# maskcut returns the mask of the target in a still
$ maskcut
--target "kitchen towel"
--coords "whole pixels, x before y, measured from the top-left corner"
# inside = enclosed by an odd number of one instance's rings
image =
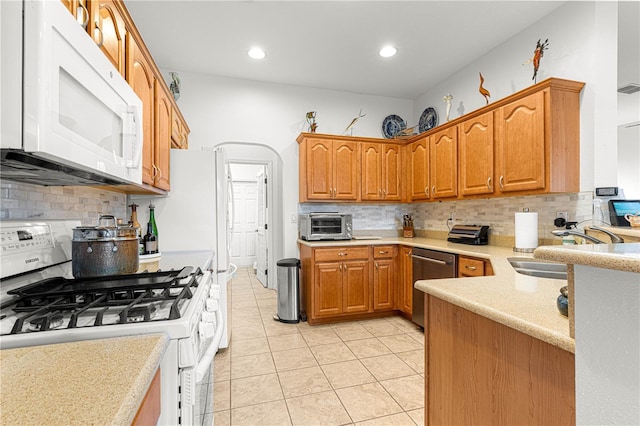
[[[517,212],[515,215],[515,248],[521,250],[532,250],[538,247],[538,212]]]

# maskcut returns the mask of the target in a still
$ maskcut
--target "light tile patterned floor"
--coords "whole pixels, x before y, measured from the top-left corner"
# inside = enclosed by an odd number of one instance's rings
[[[314,326],[310,326],[305,322],[297,324],[284,324],[273,320],[276,309],[277,295],[275,291],[266,289],[258,282],[251,269],[240,269],[232,282],[231,343],[229,349],[221,350],[215,357],[214,370],[214,422],[216,426],[233,425],[424,425],[424,336],[418,327],[403,318],[397,317]]]

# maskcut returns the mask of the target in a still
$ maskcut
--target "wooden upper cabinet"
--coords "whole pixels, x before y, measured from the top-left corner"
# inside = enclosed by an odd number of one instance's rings
[[[397,201],[401,200],[401,176],[400,172],[401,162],[401,147],[396,144],[374,143],[362,143],[362,180],[361,193],[362,200]]]
[[[300,201],[312,200],[316,201],[325,200],[345,200],[354,201],[358,199],[358,167],[359,163],[358,154],[358,143],[350,141],[335,141],[328,139],[310,138],[302,141],[301,145],[300,190]]]
[[[429,151],[428,138],[426,137],[414,142],[409,145],[407,154],[408,158],[409,176],[409,196],[411,201],[424,200],[429,199],[430,188],[429,187]]]
[[[443,198],[454,197],[458,194],[457,171],[457,127],[449,127],[430,136],[430,145],[429,150],[431,194],[431,198]]]
[[[459,142],[459,170],[461,195],[493,194],[494,182],[494,138],[493,111],[469,119],[458,126]]]
[[[188,149],[188,135],[190,131],[180,112],[175,105],[172,107],[171,128],[171,147],[179,149]]]
[[[88,31],[103,53],[111,62],[121,75],[125,76],[126,69],[125,62],[125,45],[126,31],[125,22],[121,12],[114,0],[91,0],[89,11],[90,9],[91,18],[88,23]]]
[[[154,161],[156,168],[156,173],[154,179],[154,186],[167,191],[170,189],[170,167],[171,127],[171,114],[172,108],[170,99],[170,95],[162,84],[156,79],[155,86],[155,127],[154,138],[155,150]]]
[[[144,184],[154,185],[155,169],[154,125],[155,77],[151,65],[133,37],[127,33],[127,46],[126,77],[127,81],[134,91],[142,101],[143,107],[143,112],[142,116],[143,124],[143,139],[144,143],[143,147],[142,170],[142,180]]]
[[[358,196],[357,180],[358,176],[358,146],[356,142],[338,141],[333,141],[333,161],[334,165],[333,169],[334,181],[334,199],[347,200],[356,200]]]
[[[545,150],[545,123],[544,92],[540,91],[515,101],[496,110],[497,152],[498,189],[502,192],[506,192],[545,189],[545,158],[547,154]]]
[[[366,143],[362,145],[362,181],[361,194],[362,200],[383,200],[381,182],[381,167],[383,144],[379,143]]]

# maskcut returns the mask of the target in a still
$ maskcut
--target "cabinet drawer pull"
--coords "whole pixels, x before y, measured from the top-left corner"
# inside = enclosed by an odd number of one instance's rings
[[[379,253],[380,254],[386,254],[390,252],[386,251],[380,250]]]
[[[465,265],[465,268],[470,270],[473,271],[477,270],[477,267],[473,266]]]
[[[338,256],[345,256],[349,253],[340,252],[339,254],[338,252]]]
[[[499,181],[499,185],[501,189],[504,189],[504,176],[500,176]]]

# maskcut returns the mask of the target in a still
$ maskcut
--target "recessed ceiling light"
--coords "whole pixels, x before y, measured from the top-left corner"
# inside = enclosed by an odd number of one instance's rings
[[[257,47],[252,47],[248,52],[248,54],[251,58],[256,59],[261,59],[265,58],[266,54],[265,53],[261,48]]]
[[[379,51],[379,55],[386,58],[386,57],[390,57],[394,56],[397,52],[397,50],[395,47],[391,46],[385,46]]]

